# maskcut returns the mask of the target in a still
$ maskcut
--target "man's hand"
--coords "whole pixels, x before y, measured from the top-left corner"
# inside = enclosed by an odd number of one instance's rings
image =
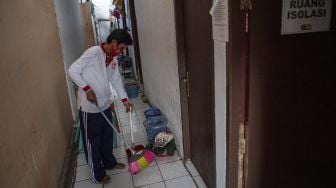
[[[131,112],[129,111],[133,112],[134,106],[132,103],[126,102],[125,104],[124,102],[125,109],[126,107],[126,112]]]
[[[98,105],[97,102],[96,96],[94,92],[92,91],[94,90],[91,90],[86,93],[87,99],[89,101],[94,104]]]

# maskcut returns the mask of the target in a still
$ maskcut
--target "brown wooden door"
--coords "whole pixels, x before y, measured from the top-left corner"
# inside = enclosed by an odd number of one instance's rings
[[[271,1],[261,0],[254,0],[251,12],[249,58],[250,73],[249,80],[248,152],[247,183],[247,188],[320,188],[335,187],[336,169],[336,147],[335,98],[335,84],[336,38],[336,32],[323,32],[304,34],[280,35],[281,25],[282,1],[278,0]]]
[[[182,77],[189,76],[189,95],[185,104],[188,106],[188,115],[189,126],[189,130],[183,129],[189,133],[184,133],[184,136],[189,136],[190,145],[185,145],[186,157],[190,157],[194,165],[209,188],[215,187],[216,180],[215,157],[215,139],[214,108],[214,52],[213,47],[211,19],[209,12],[212,3],[208,0],[201,0],[197,1],[191,0],[185,0],[181,1],[177,0],[175,6],[176,11],[180,11],[180,14],[176,14],[178,47],[179,46],[179,58],[181,64],[181,58],[185,63],[184,71],[179,67]]]

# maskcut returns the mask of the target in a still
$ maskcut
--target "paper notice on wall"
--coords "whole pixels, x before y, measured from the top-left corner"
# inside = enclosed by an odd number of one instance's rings
[[[210,13],[212,17],[213,35],[213,39],[217,41],[227,42],[229,41],[228,34],[229,30],[228,29],[228,1],[226,0],[215,0],[212,7],[210,11]]]

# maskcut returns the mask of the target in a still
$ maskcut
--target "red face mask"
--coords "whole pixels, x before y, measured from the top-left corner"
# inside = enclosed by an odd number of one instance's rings
[[[104,44],[106,43],[103,43],[100,45],[106,56],[106,66],[107,66],[112,62],[113,58],[114,57],[122,53],[125,48],[127,47],[126,45],[121,43],[122,44],[115,44],[117,43],[112,44],[111,50],[111,54],[109,55],[107,55],[107,52],[105,48],[104,49]]]
[[[106,61],[105,62],[107,67],[109,64],[110,64],[114,56],[112,52],[111,55],[107,55],[107,52],[105,48],[104,49],[104,44],[106,43],[102,43],[100,46],[104,52],[105,53]],[[113,53],[113,50],[112,51]]]

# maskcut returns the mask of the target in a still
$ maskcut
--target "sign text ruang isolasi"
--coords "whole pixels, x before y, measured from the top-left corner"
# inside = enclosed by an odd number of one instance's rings
[[[282,34],[286,34],[301,33],[309,32],[324,31],[329,30],[330,25],[331,9],[332,0],[283,0],[283,4],[282,27]]]
[[[326,5],[326,0],[291,0],[290,3],[290,9],[287,13],[287,19],[292,19],[311,18],[317,18],[326,17],[327,10]]]

